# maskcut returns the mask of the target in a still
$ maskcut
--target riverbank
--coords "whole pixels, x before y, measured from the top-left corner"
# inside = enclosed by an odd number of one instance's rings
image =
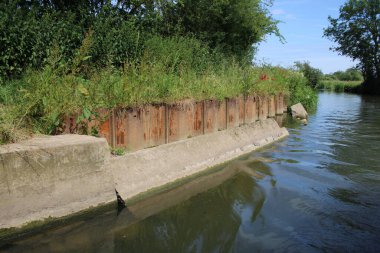
[[[362,81],[349,81],[331,80],[322,80],[317,86],[316,88],[319,89],[332,91],[339,92],[353,92],[357,91],[360,87],[362,83]]]
[[[273,119],[266,119],[255,123],[210,134],[196,137],[152,148],[130,153],[120,157],[109,157],[109,153],[105,139],[86,136],[67,135],[46,137],[15,144],[5,145],[0,148],[2,160],[1,167],[1,191],[0,220],[1,228],[22,227],[28,223],[46,219],[52,219],[74,214],[90,208],[116,201],[114,190],[118,190],[121,196],[127,200],[152,194],[177,184],[182,180],[200,173],[206,169],[257,149],[287,136],[288,132],[284,128],[280,128]],[[65,138],[73,141],[65,142]]]
[[[98,131],[88,131],[88,126],[91,121],[102,121],[102,116],[99,110],[112,110],[120,108],[128,109],[133,108],[142,108],[150,104],[176,104],[191,100],[197,102],[208,100],[223,101],[227,98],[234,98],[241,95],[266,97],[281,93],[287,97],[290,103],[301,103],[311,110],[316,106],[316,98],[315,91],[308,87],[304,78],[301,74],[280,68],[254,68],[228,64],[213,68],[211,64],[203,73],[191,69],[181,72],[168,72],[164,69],[171,69],[170,65],[146,62],[121,72],[117,70],[107,70],[95,73],[89,80],[74,74],[62,75],[49,68],[42,71],[34,71],[18,80],[10,81],[0,86],[0,144],[10,143],[29,138],[35,134],[46,134],[51,135],[63,133],[65,126],[65,119],[72,115],[78,115],[75,120],[75,124],[79,126],[76,133],[98,136]]]
[[[380,191],[379,163],[380,131],[378,125],[380,117],[380,103],[376,97],[342,93],[320,92],[317,112],[309,114],[309,124],[305,126],[289,117],[283,122],[291,134],[286,139],[207,171],[207,175],[175,189],[166,191],[147,200],[127,203],[128,207],[118,214],[116,208],[85,216],[70,222],[38,232],[26,237],[12,240],[5,246],[0,248],[4,253],[75,252],[91,253],[95,251],[112,252],[117,251],[140,252],[183,252],[197,244],[197,251],[212,252],[216,249],[246,253],[254,251],[271,251],[309,252],[330,250],[336,252],[375,252],[379,247],[378,237],[380,233],[380,214],[378,198]],[[365,146],[373,147],[366,150]]]
[[[357,94],[368,95],[373,95],[377,96],[380,95],[380,93],[379,82],[374,81],[366,83],[362,81],[348,81],[330,80],[332,81],[322,80],[317,86],[318,89],[339,92],[345,92]]]

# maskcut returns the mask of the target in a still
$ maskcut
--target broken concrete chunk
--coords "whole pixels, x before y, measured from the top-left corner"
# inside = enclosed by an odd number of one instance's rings
[[[305,109],[301,103],[299,103],[292,106],[291,107],[291,113],[293,118],[303,119],[307,119],[308,118],[308,114]]]

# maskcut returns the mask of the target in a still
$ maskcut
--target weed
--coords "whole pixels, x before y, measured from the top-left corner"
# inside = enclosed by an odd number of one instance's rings
[[[123,156],[125,154],[126,150],[123,148],[113,147],[115,148],[111,148],[111,154],[117,156]]]

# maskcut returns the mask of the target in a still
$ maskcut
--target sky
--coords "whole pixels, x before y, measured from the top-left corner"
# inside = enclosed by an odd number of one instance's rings
[[[270,10],[275,19],[281,21],[278,26],[282,35],[284,36],[286,41],[283,45],[278,38],[273,35],[268,36],[264,42],[260,43],[257,54],[255,57],[255,63],[268,63],[274,65],[279,65],[285,67],[289,67],[293,66],[295,61],[309,61],[311,66],[321,69],[325,74],[349,68],[355,66],[355,63],[349,58],[340,55],[336,52],[329,50],[335,43],[323,37],[323,29],[329,26],[328,17],[329,15],[335,18],[339,17],[339,8],[346,0],[274,0],[274,3]]]

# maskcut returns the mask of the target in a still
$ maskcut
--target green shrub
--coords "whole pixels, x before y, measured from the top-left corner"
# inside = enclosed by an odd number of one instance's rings
[[[125,64],[122,68],[117,68],[111,65],[95,70],[87,60],[94,42],[94,33],[90,32],[84,38],[81,46],[79,46],[70,62],[61,61],[59,50],[51,50],[52,54],[47,60],[49,64],[41,70],[29,70],[18,79],[4,81],[0,86],[0,104],[2,108],[1,138],[3,142],[13,142],[19,138],[18,130],[30,133],[54,134],[64,115],[76,112],[93,112],[100,108],[108,108],[138,106],[150,103],[171,103],[186,99],[194,99],[199,101],[205,99],[223,99],[227,97],[233,97],[243,94],[255,94],[260,95],[275,94],[281,92],[290,96],[292,103],[301,102],[309,109],[315,107],[316,99],[315,93],[307,84],[307,80],[299,73],[282,68],[269,66],[253,67],[249,65],[243,65],[231,57],[226,57],[216,51],[210,50],[199,41],[193,38],[175,36],[166,38],[153,36],[144,42],[144,49],[142,56]]]
[[[317,86],[321,79],[322,79],[323,75],[322,71],[316,68],[311,67],[309,63],[307,62],[295,62],[295,64],[296,70],[300,71],[304,76],[307,80],[309,85],[314,88]]]
[[[288,86],[289,84],[290,102],[289,106],[296,104],[296,103],[300,103],[304,106],[307,111],[313,111],[316,109],[317,105],[318,98],[315,90],[308,85],[307,82],[308,82],[301,74],[297,73],[292,73],[287,80]]]

